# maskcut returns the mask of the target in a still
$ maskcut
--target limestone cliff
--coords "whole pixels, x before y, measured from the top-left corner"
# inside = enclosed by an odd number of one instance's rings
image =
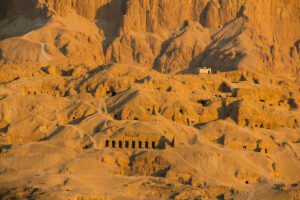
[[[2,28],[0,33],[2,54],[2,62],[29,61],[34,62],[60,60],[65,57],[76,63],[90,63],[99,64],[116,62],[131,63],[136,63],[168,73],[174,73],[201,65],[208,65],[217,70],[226,71],[241,69],[257,71],[287,72],[288,73],[299,74],[299,50],[300,4],[299,0],[288,1],[272,0],[258,2],[253,0],[230,0],[226,1],[208,0],[203,1],[193,0],[145,0],[65,0],[61,1],[53,0],[7,1],[0,0],[0,24]],[[59,37],[61,30],[56,30],[65,27],[70,33],[69,39],[64,42],[71,45],[71,40],[88,26],[94,26],[100,39],[95,40],[96,46],[86,44],[89,40],[81,40],[80,43],[87,46],[86,50],[95,52],[86,57],[82,55],[80,61],[74,56],[76,48],[65,53],[54,54],[51,59],[45,60],[37,59],[37,55],[24,55],[22,45],[14,48],[19,57],[10,56],[12,45],[8,43],[16,43],[17,38],[10,38],[15,36],[21,37],[33,30],[37,31],[42,27],[57,32],[52,36],[46,39],[36,38],[33,42],[43,42],[50,46],[55,46],[54,38]],[[71,31],[67,26],[82,19],[81,29]],[[194,29],[193,26],[202,26],[206,35],[191,30],[187,37],[186,30]],[[89,37],[93,33],[87,32],[84,37]],[[41,49],[36,54],[44,54]],[[26,27],[22,26],[25,21],[28,25]],[[65,20],[71,16],[72,20]],[[176,42],[180,37],[181,42]],[[57,22],[56,26],[50,26]],[[55,47],[52,51],[59,48]],[[204,42],[195,42],[200,40]]]

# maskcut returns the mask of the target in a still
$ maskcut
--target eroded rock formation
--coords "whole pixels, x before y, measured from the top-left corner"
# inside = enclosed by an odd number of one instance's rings
[[[293,74],[299,74],[299,21],[299,1],[265,1],[261,2],[251,1],[190,1],[186,0],[177,2],[169,0],[144,1],[136,0],[122,0],[58,1],[51,0],[47,1],[17,1],[4,1],[0,2],[2,29],[0,33],[2,54],[2,62],[20,62],[29,61],[33,62],[58,61],[76,63],[101,64],[114,62],[131,63],[137,63],[149,68],[153,68],[165,73],[175,73],[201,65],[209,65],[216,70],[225,71],[236,69],[245,69],[255,71],[287,72]],[[25,52],[27,47],[32,47],[31,53]],[[37,34],[32,33],[34,29]]]

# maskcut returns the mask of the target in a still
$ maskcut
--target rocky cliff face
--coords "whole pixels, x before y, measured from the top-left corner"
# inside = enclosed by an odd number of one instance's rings
[[[233,0],[225,1],[207,0],[203,1],[193,0],[183,0],[179,1],[167,0],[90,0],[86,1],[80,0],[67,0],[59,1],[55,0],[7,1],[2,0],[0,4],[2,29],[0,35],[2,39],[0,46],[3,53],[2,62],[25,62],[56,61],[66,57],[69,61],[99,64],[115,62],[136,63],[168,73],[173,73],[203,65],[208,65],[217,70],[226,71],[237,69],[244,69],[256,71],[288,72],[299,75],[299,44],[300,4],[299,0],[291,1],[270,0],[261,2],[257,2],[253,0]],[[52,55],[51,59],[45,60],[37,59],[38,56],[30,56],[24,55],[22,45],[14,50],[19,56],[12,56],[11,47],[8,43],[15,43],[16,38],[10,38],[14,36],[21,37],[33,30],[38,31],[41,27],[56,33],[49,38],[45,39],[35,37],[34,42],[42,42],[54,47],[47,52]],[[73,45],[72,39],[78,34],[82,34],[83,30],[93,25],[97,32],[96,47],[88,45],[89,41],[80,40],[81,44],[88,46],[88,51],[92,51],[91,55],[81,57],[80,61],[75,57],[76,53],[71,50],[65,54],[58,51],[54,53],[59,48],[55,44],[54,38],[58,37],[62,34],[60,29],[67,29],[70,38],[65,41],[66,47]],[[81,27],[77,30],[70,30],[69,25],[82,19]],[[31,27],[21,27],[25,20]],[[92,33],[86,32],[84,37],[91,37]],[[35,54],[42,54],[44,50],[40,49]],[[17,26],[19,30],[17,34],[13,31]],[[195,31],[196,27],[201,27],[202,31]],[[68,21],[68,17],[74,19]],[[98,48],[97,52],[92,48]]]

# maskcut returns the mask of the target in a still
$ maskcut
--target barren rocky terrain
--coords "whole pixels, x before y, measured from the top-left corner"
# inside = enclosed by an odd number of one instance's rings
[[[126,0],[0,0],[0,199],[205,199],[300,199],[300,0],[290,0]],[[214,74],[198,74],[198,67],[211,67]]]

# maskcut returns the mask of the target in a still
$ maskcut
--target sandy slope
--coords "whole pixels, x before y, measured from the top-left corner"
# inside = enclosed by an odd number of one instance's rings
[[[6,79],[1,85],[1,145],[2,151],[0,155],[1,179],[1,196],[5,198],[16,197],[31,197],[41,199],[65,198],[128,199],[170,199],[218,198],[251,199],[286,198],[295,199],[299,198],[299,148],[299,116],[299,109],[293,106],[299,105],[299,84],[293,79],[283,81],[280,77],[268,76],[248,73],[236,72],[213,75],[164,75],[152,70],[146,70],[139,66],[119,64],[92,68],[85,66],[79,66],[73,70],[74,66],[64,66],[41,68],[37,65],[25,66],[5,65],[0,68]],[[136,138],[144,140],[155,140],[163,135],[170,140],[175,136],[175,148],[168,146],[160,150],[133,150],[104,148],[105,137],[114,140]],[[290,100],[283,99],[292,93]],[[278,92],[272,92],[273,88]]]

